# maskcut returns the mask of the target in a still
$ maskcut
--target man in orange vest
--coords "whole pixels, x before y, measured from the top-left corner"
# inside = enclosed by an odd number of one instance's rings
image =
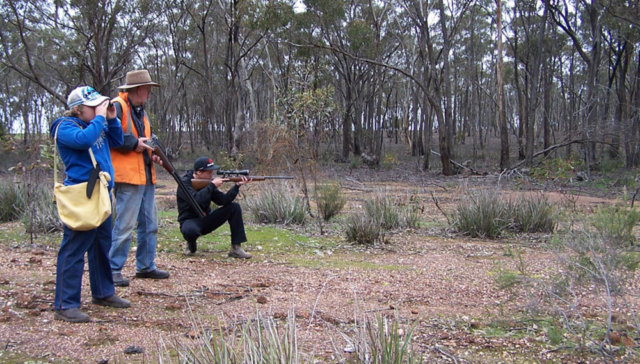
[[[128,286],[130,281],[122,276],[122,270],[129,252],[133,229],[137,231],[136,278],[165,279],[169,277],[169,272],[157,268],[155,264],[158,225],[155,192],[156,176],[153,161],[161,163],[158,157],[152,154],[153,148],[144,143],[151,139],[151,126],[144,110],[144,104],[150,96],[151,88],[161,86],[152,81],[147,69],[127,72],[124,85],[118,87],[121,91],[118,96],[112,100],[122,125],[125,140],[121,147],[111,149],[111,156],[115,174],[115,184],[114,191],[116,207],[111,249],[109,253],[114,285],[119,286]]]

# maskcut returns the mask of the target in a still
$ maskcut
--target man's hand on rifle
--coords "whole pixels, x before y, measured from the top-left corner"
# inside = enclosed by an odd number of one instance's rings
[[[213,183],[217,189],[218,188],[226,181],[224,179],[217,177],[215,178],[213,178],[211,183]]]
[[[155,149],[145,143],[151,139],[149,138],[143,137],[139,137],[138,140],[138,144],[134,152],[141,153],[144,151],[152,151]]]
[[[152,157],[152,161],[160,165],[160,166],[164,166],[163,165],[162,159],[158,156],[154,154],[152,154],[151,159]]]
[[[239,186],[245,185],[252,182],[254,180],[252,179],[247,179],[247,177],[245,176],[240,176],[242,177],[242,181],[240,181],[236,182],[236,185]]]

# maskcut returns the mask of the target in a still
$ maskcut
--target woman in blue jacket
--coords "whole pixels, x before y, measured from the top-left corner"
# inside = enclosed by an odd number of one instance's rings
[[[67,101],[69,109],[59,118],[52,123],[50,133],[52,138],[57,134],[57,147],[61,158],[64,163],[66,172],[65,185],[72,185],[88,181],[91,170],[94,168],[88,149],[91,148],[97,163],[103,171],[110,175],[109,190],[113,187],[113,170],[109,148],[120,146],[123,142],[123,132],[114,107],[109,105],[109,99],[88,86],[75,88],[69,95]],[[85,313],[80,311],[82,278],[84,267],[84,257],[86,252],[88,259],[92,303],[99,305],[123,308],[130,307],[130,302],[117,296],[115,292],[109,260],[112,227],[111,218],[107,218],[99,227],[88,231],[73,231],[65,225],[62,240],[57,259],[56,285],[54,305],[54,319],[70,322],[88,322],[92,319]]]

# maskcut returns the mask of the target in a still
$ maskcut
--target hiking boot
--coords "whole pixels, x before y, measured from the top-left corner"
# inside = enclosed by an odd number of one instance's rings
[[[90,322],[91,318],[86,314],[79,310],[79,308],[72,308],[64,310],[56,310],[54,314],[54,319],[57,320],[75,323],[81,323]]]
[[[95,304],[103,306],[107,306],[119,308],[129,308],[130,306],[130,301],[125,299],[121,298],[114,294],[114,295],[108,297],[103,299],[93,298],[92,299],[92,303]]]
[[[252,255],[248,253],[243,250],[240,244],[232,244],[231,248],[228,255],[230,257],[237,258],[248,259],[252,258]]]
[[[194,252],[190,251],[192,250],[186,249],[183,251],[183,255],[186,256],[191,257],[189,256],[194,256],[198,253]]]
[[[195,253],[197,250],[197,245],[196,241],[190,242],[192,241],[187,241],[189,251],[192,253]]]
[[[151,271],[145,272],[136,272],[136,277],[138,278],[159,279],[165,279],[169,278],[170,274],[168,271],[160,270],[161,269],[156,269]]]
[[[123,277],[121,273],[113,273],[112,278],[113,276],[113,280],[114,286],[124,287],[129,286],[129,280]]]

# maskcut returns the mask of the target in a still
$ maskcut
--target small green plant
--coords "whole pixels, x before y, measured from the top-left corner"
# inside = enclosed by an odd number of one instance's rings
[[[412,346],[412,336],[415,325],[408,327],[406,332],[400,327],[398,318],[390,319],[377,315],[376,319],[364,319],[360,326],[356,328],[356,336],[352,341],[355,350],[356,358],[356,363],[369,364],[403,364],[420,363],[421,359],[414,352]]]
[[[539,167],[534,168],[531,170],[531,174],[534,179],[541,180],[552,180],[567,181],[575,177],[575,175],[583,164],[583,161],[578,158],[572,157],[568,159],[556,158],[547,160]]]
[[[290,225],[290,224],[303,225],[306,223],[306,216],[304,199],[298,195],[297,191],[290,191],[287,184],[277,184],[268,187],[259,195],[255,201],[247,201],[248,210],[257,221],[263,223]]]
[[[258,313],[256,319],[248,320],[239,330],[234,325],[231,330],[223,329],[220,325],[215,331],[203,326],[202,320],[192,318],[193,333],[198,333],[196,342],[178,341],[171,343],[172,349],[176,351],[180,359],[179,363],[218,363],[222,364],[231,363],[289,363],[294,364],[303,363],[299,352],[295,319],[295,314],[290,313],[285,326],[280,328],[275,319],[264,317]],[[166,345],[160,353],[161,361],[172,362],[170,349]]]
[[[550,344],[556,346],[560,344],[561,344],[564,339],[564,331],[561,326],[557,325],[552,325],[547,328],[546,333],[547,337],[549,340]]]
[[[329,221],[333,217],[340,213],[346,203],[346,200],[340,191],[340,185],[336,183],[325,185],[318,188],[318,207],[325,221]]]
[[[597,209],[594,219],[593,225],[600,234],[606,239],[610,240],[613,245],[620,247],[625,246],[634,245],[636,239],[633,233],[633,229],[640,219],[640,211],[620,205],[614,206],[607,206]]]
[[[358,213],[354,213],[348,216],[345,228],[346,237],[348,242],[355,242],[361,244],[373,244],[381,237],[381,228],[377,220],[366,214]]]
[[[351,156],[349,160],[349,169],[357,169],[361,167],[363,163],[362,158],[358,156]]]
[[[390,169],[394,167],[398,164],[398,158],[394,155],[387,153],[383,156],[383,157],[380,163],[381,167],[384,169]]]
[[[509,228],[511,221],[509,212],[510,208],[509,203],[505,201],[495,192],[485,190],[469,194],[458,204],[454,213],[454,221],[453,226],[456,231],[466,234],[472,237],[477,237],[496,238]]]

